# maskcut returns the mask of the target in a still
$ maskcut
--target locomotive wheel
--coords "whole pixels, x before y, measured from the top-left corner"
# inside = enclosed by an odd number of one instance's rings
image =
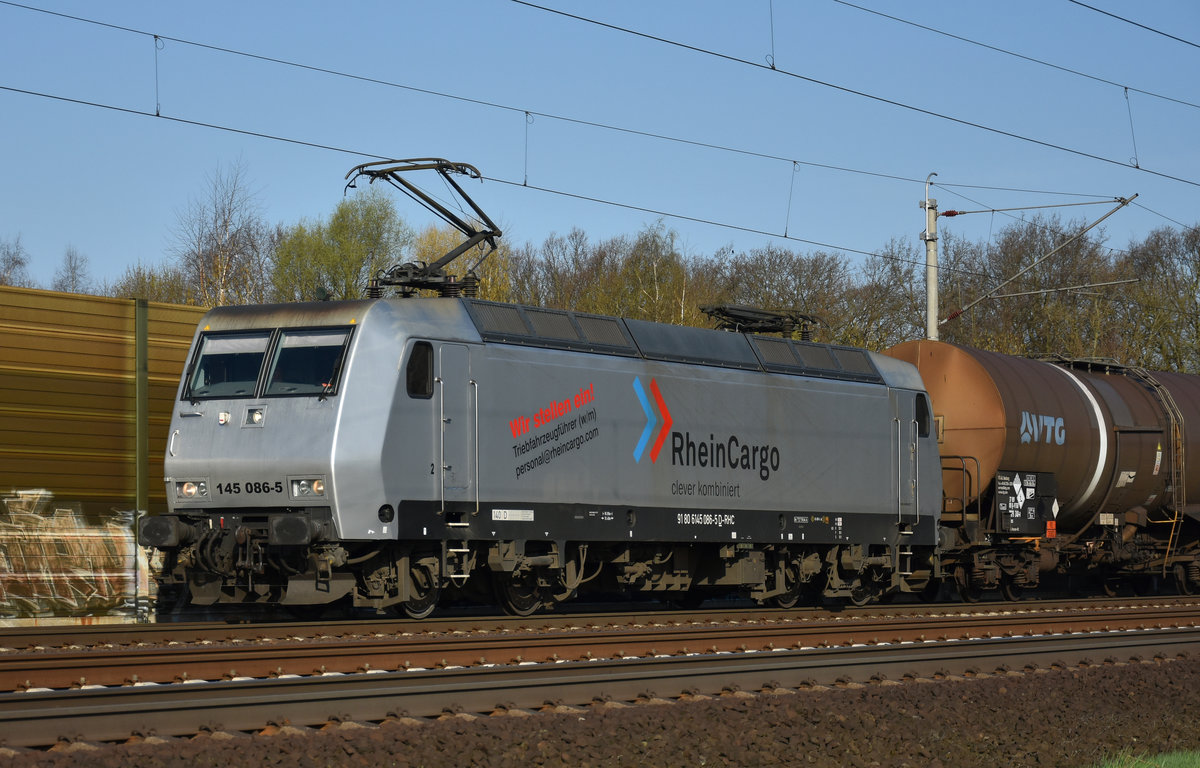
[[[850,590],[849,601],[857,607],[861,607],[866,606],[874,602],[876,598],[880,596],[880,592],[875,584],[857,578]]]
[[[800,601],[800,591],[796,589],[771,598],[775,606],[782,609],[790,609],[795,607]]]
[[[411,566],[410,571],[414,596],[402,604],[405,615],[414,619],[424,619],[433,613],[439,601],[441,590],[435,570],[430,565],[423,562],[417,562]]]
[[[955,567],[954,572],[954,578],[957,589],[961,599],[965,602],[978,602],[981,598],[981,590],[971,583],[970,571],[964,566],[960,565]]]
[[[1187,567],[1181,563],[1174,566],[1174,576],[1177,592],[1182,595],[1191,595],[1195,593],[1195,584],[1188,578]]]
[[[423,619],[431,615],[437,606],[440,595],[440,589],[434,588],[420,598],[407,601],[403,604],[403,610],[406,616],[413,619]]]
[[[802,596],[802,583],[800,579],[800,570],[799,561],[791,560],[783,564],[784,592],[771,598],[774,605],[783,609],[793,608],[799,603]]]
[[[1022,600],[1024,593],[1024,587],[1016,583],[1015,578],[1008,576],[1004,576],[1001,580],[1000,589],[1005,600],[1013,602]]]
[[[529,616],[540,610],[543,606],[543,601],[539,593],[536,576],[530,571],[526,571],[522,577],[515,574],[498,573],[494,575],[493,582],[497,601],[507,614],[517,616]]]

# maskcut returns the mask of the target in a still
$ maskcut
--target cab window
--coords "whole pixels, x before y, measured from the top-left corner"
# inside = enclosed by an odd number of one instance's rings
[[[433,389],[433,352],[432,345],[427,342],[417,342],[412,348],[406,368],[407,391],[409,396],[415,398],[427,398],[432,397]]]
[[[915,419],[918,425],[918,434],[920,438],[929,437],[931,433],[930,429],[931,415],[928,397],[924,394],[918,394],[915,401]]]
[[[270,331],[246,333],[212,334],[202,338],[185,397],[194,399],[253,397],[262,363],[270,338]]]
[[[335,394],[350,333],[346,328],[331,329],[302,329],[281,331],[265,388],[264,396],[319,395]]]

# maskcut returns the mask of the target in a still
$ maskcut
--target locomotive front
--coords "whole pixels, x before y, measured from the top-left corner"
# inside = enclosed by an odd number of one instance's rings
[[[331,572],[339,556],[340,522],[335,514],[337,493],[334,460],[348,367],[361,317],[369,310],[370,301],[261,307],[225,307],[207,313],[195,337],[173,411],[164,468],[169,514],[143,519],[138,541],[166,552],[168,570],[187,583],[192,602],[203,604],[226,601],[321,602],[345,593],[349,586],[327,581],[323,600],[300,593],[313,590],[314,580],[292,578],[322,568]]]

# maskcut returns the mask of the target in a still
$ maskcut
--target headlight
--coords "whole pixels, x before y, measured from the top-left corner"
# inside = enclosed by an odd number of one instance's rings
[[[190,499],[198,496],[202,497],[207,496],[207,487],[204,481],[195,482],[191,481],[181,482],[176,484],[177,496]]]
[[[320,497],[324,495],[325,485],[324,481],[320,479],[300,479],[291,481],[292,497]]]

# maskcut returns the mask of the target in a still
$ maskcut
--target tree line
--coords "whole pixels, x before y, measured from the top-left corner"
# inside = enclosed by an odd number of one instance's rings
[[[481,298],[710,328],[714,321],[699,308],[723,304],[796,310],[821,319],[812,329],[814,340],[878,350],[925,335],[924,244],[894,238],[871,256],[853,257],[834,251],[799,252],[773,245],[739,252],[727,247],[707,256],[688,253],[661,220],[635,233],[595,241],[579,228],[516,247],[506,242],[477,265]],[[1073,358],[1099,358],[1155,369],[1200,373],[1200,229],[1166,226],[1123,248],[1107,247],[1100,232],[1078,237],[1085,225],[1049,215],[1010,223],[987,242],[970,241],[942,231],[939,244],[940,335],[943,340],[1017,355],[1058,354]],[[387,191],[374,186],[347,196],[326,219],[268,226],[248,190],[243,170],[237,167],[210,176],[207,196],[180,213],[171,258],[156,266],[132,265],[114,282],[96,286],[87,277],[87,257],[69,247],[50,288],[203,306],[361,298],[371,276],[398,262],[433,262],[463,240],[454,228],[430,226],[419,232],[403,221]],[[27,255],[19,238],[0,241],[0,284],[29,285]],[[462,271],[482,255],[467,253],[449,271]],[[1024,269],[1019,278],[994,290]]]
[[[1105,359],[1152,369],[1200,373],[1200,229],[1163,227],[1122,249],[1107,247],[1096,233],[1071,240],[1086,228],[1083,222],[1065,222],[1053,215],[1011,223],[989,242],[971,241],[942,232],[939,247],[939,335],[942,340],[1014,355],[1060,355],[1077,359]],[[925,259],[923,243],[894,239],[866,258],[825,251],[803,253],[771,245],[742,252],[725,251],[709,256],[688,256],[679,250],[673,234],[659,223],[636,235],[591,243],[582,231],[548,237],[540,246],[526,245],[510,253],[499,287],[502,299],[697,326],[713,325],[698,307],[713,304],[735,304],[761,308],[796,309],[823,319],[812,331],[814,340],[878,350],[925,335]],[[992,290],[1057,248],[1061,249],[999,290]]]

